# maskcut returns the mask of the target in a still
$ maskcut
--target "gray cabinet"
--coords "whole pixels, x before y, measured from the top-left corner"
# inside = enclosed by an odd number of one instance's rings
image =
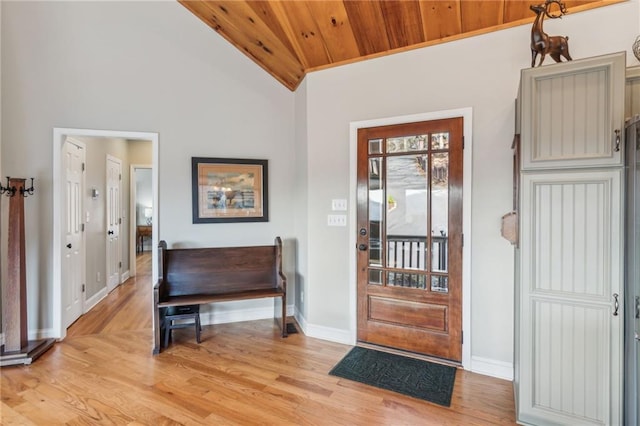
[[[520,91],[521,107],[522,170],[546,169],[574,167],[623,166],[621,143],[624,125],[625,69],[625,54],[613,54],[592,58],[522,70]]]
[[[520,121],[519,220],[519,245],[516,251],[516,278],[515,381],[517,419],[521,424],[612,425],[622,424],[623,384],[623,302],[624,240],[623,165],[625,53],[621,53],[522,70],[519,100]]]
[[[626,295],[625,338],[625,419],[624,423],[630,425],[640,425],[640,403],[639,399],[640,387],[640,115],[636,115],[628,120],[626,131],[626,162],[627,166],[626,175],[626,225],[627,245],[625,257],[625,291]],[[637,96],[636,102],[640,101],[640,96]]]

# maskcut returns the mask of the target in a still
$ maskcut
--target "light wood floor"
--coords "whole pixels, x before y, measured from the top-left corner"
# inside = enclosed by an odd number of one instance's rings
[[[511,382],[458,370],[451,407],[447,408],[328,375],[328,371],[347,353],[351,347],[307,337],[300,333],[281,339],[270,320],[246,322],[203,327],[202,344],[196,344],[193,329],[174,330],[174,344],[159,355],[152,356],[151,308],[150,255],[146,253],[139,257],[138,270],[142,274],[120,286],[91,311],[69,328],[67,337],[29,366],[14,366],[1,369],[1,392],[0,421],[1,425],[96,425],[172,425],[177,424],[240,425],[470,425],[515,424],[514,405]]]

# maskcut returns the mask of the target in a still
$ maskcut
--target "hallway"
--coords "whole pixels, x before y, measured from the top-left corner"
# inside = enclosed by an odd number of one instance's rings
[[[80,317],[67,331],[67,338],[94,334],[111,333],[122,331],[150,330],[152,326],[149,306],[151,295],[151,251],[139,253],[136,257],[136,277],[131,278],[113,290],[91,310]]]

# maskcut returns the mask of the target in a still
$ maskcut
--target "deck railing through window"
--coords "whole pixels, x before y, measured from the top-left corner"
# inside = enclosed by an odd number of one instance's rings
[[[387,238],[388,249],[387,254],[387,263],[388,267],[403,269],[408,269],[427,270],[426,259],[427,259],[426,252],[427,237],[423,237],[394,235],[388,235]],[[432,243],[431,258],[432,262],[431,267],[431,271],[436,272],[446,272],[448,260],[448,236],[444,235],[434,236],[431,237]]]

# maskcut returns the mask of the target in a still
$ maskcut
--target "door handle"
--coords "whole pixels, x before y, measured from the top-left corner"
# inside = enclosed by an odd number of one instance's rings
[[[620,135],[620,131],[621,130],[617,129],[614,131],[615,135],[615,146],[614,150],[617,152],[621,151],[620,150],[621,140]]]
[[[359,244],[358,246],[358,250],[363,251],[367,250],[368,248],[369,247],[365,244]]]
[[[108,233],[108,235],[113,235],[114,233],[114,231],[113,230],[109,230]]]
[[[618,316],[619,306],[619,302],[618,297],[620,296],[616,293],[613,294],[614,300],[614,309],[613,316]]]
[[[70,243],[69,243],[65,246],[70,249],[72,248],[72,244]]]

